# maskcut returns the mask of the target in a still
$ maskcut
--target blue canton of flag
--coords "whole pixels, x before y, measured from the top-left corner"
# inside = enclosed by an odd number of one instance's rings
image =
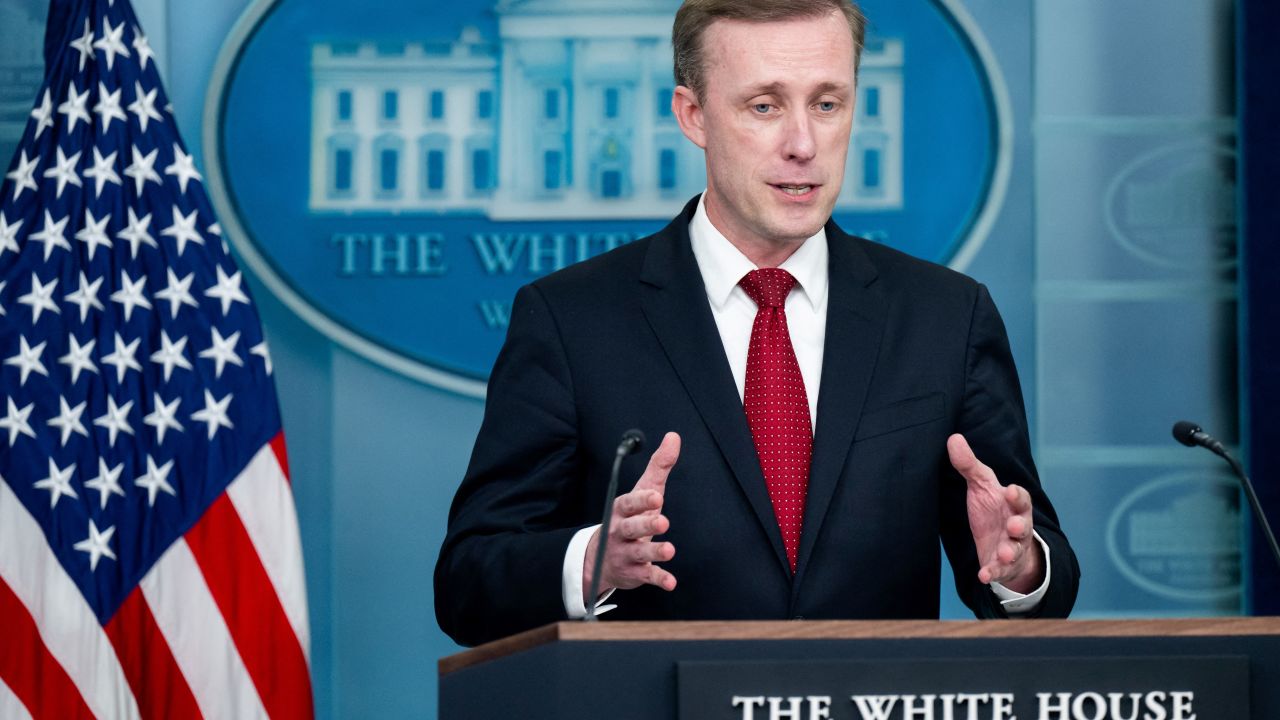
[[[46,38],[46,74],[19,147],[0,188],[0,627],[0,716],[11,711],[37,717],[311,716],[312,708],[307,665],[308,635],[299,543],[269,353],[248,289],[224,241],[191,154],[180,137],[149,45],[127,0],[54,1]]]

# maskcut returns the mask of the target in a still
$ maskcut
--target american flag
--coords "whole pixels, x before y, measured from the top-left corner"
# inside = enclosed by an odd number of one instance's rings
[[[46,74],[15,156],[0,188],[0,717],[77,718],[311,717],[313,709],[308,666],[309,636],[300,544],[268,349],[245,283],[222,238],[200,175],[179,135],[148,43],[127,0],[53,0],[45,44]]]

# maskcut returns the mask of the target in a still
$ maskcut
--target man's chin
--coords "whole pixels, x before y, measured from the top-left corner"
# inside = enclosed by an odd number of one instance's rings
[[[779,244],[798,244],[813,236],[821,230],[830,216],[829,213],[823,215],[820,219],[809,217],[777,225],[771,229],[771,237],[775,238]]]
[[[802,207],[782,207],[774,225],[775,237],[803,240],[811,237],[819,231],[830,218],[835,203],[818,202]]]

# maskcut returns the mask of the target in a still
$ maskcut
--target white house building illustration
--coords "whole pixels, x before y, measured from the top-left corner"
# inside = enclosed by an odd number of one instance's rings
[[[683,137],[669,107],[672,90],[670,26],[674,0],[632,0],[623,13],[608,0],[501,0],[496,7],[499,38],[487,39],[474,27],[464,28],[457,39],[439,42],[317,42],[312,45],[312,123],[310,209],[316,212],[371,213],[440,213],[488,216],[492,219],[668,218],[706,184],[703,152]],[[903,47],[901,40],[873,40],[864,52],[858,90],[857,114],[838,211],[892,209],[902,207]]]

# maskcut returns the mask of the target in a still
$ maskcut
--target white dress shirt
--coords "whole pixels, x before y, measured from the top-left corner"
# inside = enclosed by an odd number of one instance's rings
[[[702,276],[709,303],[740,398],[744,395],[746,365],[751,332],[758,308],[738,283],[747,273],[757,269],[710,221],[705,208],[705,192],[688,227],[692,251]],[[828,248],[825,229],[820,229],[779,266],[795,278],[797,282],[785,302],[787,322],[806,392],[815,434],[817,402],[825,341],[828,292]],[[599,525],[581,529],[570,541],[564,558],[562,588],[565,607],[570,618],[585,617],[586,609],[583,600],[583,568],[588,543]],[[1045,557],[1045,580],[1038,589],[1025,596],[996,583],[989,585],[1009,614],[1025,613],[1037,608],[1047,589],[1050,567],[1048,546],[1036,535]],[[602,605],[612,592],[600,597],[597,614],[615,607]]]

